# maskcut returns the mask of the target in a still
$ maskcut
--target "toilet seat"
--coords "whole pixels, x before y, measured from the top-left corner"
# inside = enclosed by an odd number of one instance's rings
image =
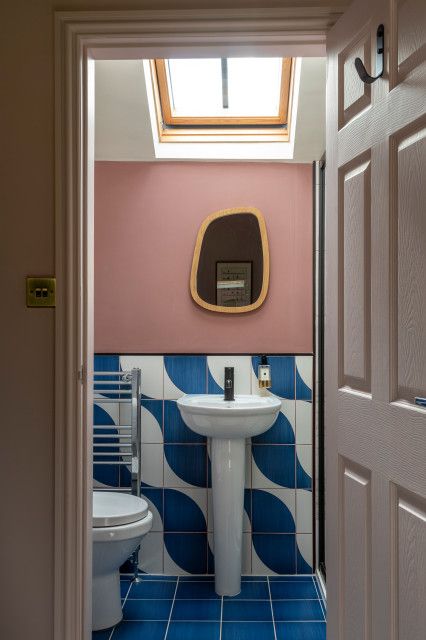
[[[148,515],[148,503],[143,499],[133,495],[115,492],[94,491],[93,496],[93,528],[118,527],[138,522],[145,519]]]

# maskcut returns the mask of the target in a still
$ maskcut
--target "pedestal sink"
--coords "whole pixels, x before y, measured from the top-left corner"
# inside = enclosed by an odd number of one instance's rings
[[[241,588],[242,544],[243,514],[245,467],[245,442],[247,438],[261,434],[271,427],[277,416],[282,403],[278,398],[249,395],[236,395],[234,401],[226,401],[220,395],[186,395],[179,399],[177,403],[183,419],[187,426],[196,433],[211,438],[211,451],[213,502],[215,560],[215,586],[217,594],[230,596],[238,594]]]

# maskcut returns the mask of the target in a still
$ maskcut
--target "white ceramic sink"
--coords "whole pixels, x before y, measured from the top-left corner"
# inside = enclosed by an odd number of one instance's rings
[[[274,397],[263,397],[252,395],[236,395],[234,401],[225,401],[221,395],[188,395],[179,399],[177,403],[186,425],[198,434],[214,438],[224,438],[228,439],[247,438],[259,435],[271,427],[281,406],[281,401]]]
[[[187,426],[198,434],[211,438],[211,458],[213,502],[215,570],[215,588],[219,595],[233,596],[241,591],[242,542],[246,439],[261,434],[271,427],[275,421],[281,406],[281,400],[270,396],[236,395],[234,401],[225,401],[222,395],[187,395],[179,399],[177,403],[183,419]]]

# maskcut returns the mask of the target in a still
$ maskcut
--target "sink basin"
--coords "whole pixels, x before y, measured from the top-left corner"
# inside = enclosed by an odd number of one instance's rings
[[[221,395],[188,395],[180,398],[177,402],[183,418],[188,427],[198,434],[214,438],[222,438],[231,439],[252,437],[262,433],[271,427],[281,406],[280,400],[274,397],[267,396],[263,397],[252,395],[236,395],[234,401],[225,401]]]
[[[187,395],[179,399],[177,403],[183,419],[187,426],[196,433],[211,438],[211,456],[215,560],[215,589],[220,596],[235,596],[241,591],[242,543],[245,466],[245,449],[246,439],[261,434],[271,427],[275,421],[281,406],[281,400],[270,396],[236,395],[234,401],[225,401],[222,395]]]

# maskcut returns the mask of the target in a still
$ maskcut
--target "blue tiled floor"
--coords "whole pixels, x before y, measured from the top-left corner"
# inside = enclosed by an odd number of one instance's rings
[[[220,598],[214,591],[214,579],[210,576],[187,576],[178,578],[171,576],[144,576],[141,583],[132,585],[127,577],[121,580],[121,591],[123,606],[123,621],[113,629],[93,633],[93,640],[326,640],[325,607],[315,578],[311,576],[253,576],[243,577],[241,593],[237,596]]]

